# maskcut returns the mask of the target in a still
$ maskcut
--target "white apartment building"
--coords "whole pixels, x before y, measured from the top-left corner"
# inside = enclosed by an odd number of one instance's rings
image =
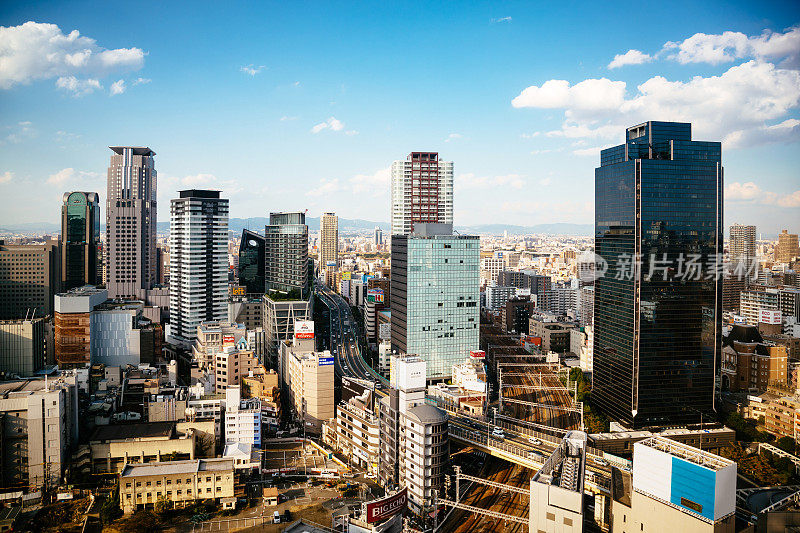
[[[204,394],[202,385],[190,388],[191,396],[188,401],[187,414],[187,419],[191,421],[198,419],[213,419],[215,428],[215,437],[220,440],[224,434],[224,424],[223,426],[225,407],[225,402],[226,398],[225,394]]]
[[[191,345],[196,338],[197,328],[202,322],[221,321],[227,319],[228,279],[227,245],[228,241],[228,200],[220,198],[220,191],[196,190],[186,190],[179,193],[181,197],[171,200],[170,244],[170,323],[168,327],[168,340],[176,344]]]
[[[490,310],[497,310],[505,306],[507,301],[516,295],[518,289],[516,287],[491,285],[486,287],[485,291],[486,299],[486,308]]]
[[[501,257],[486,257],[481,259],[481,269],[480,273],[482,282],[488,284],[491,282],[496,282],[498,278],[499,273],[505,270],[507,265],[505,259]]]
[[[409,235],[412,231],[415,222],[445,223],[453,224],[453,162],[440,160],[437,152],[413,152],[404,160],[394,161],[391,168],[391,231],[393,235]]]
[[[258,448],[261,448],[261,404],[258,398],[241,399],[240,386],[229,386],[225,392],[225,445],[241,443],[248,444]]]
[[[448,417],[446,412],[425,402],[426,362],[419,357],[411,355],[394,355],[391,362],[390,380],[391,388],[379,402],[380,445],[378,471],[379,482],[384,486],[408,489],[409,508],[416,514],[422,514],[431,503],[434,490],[442,491],[444,480],[444,467],[449,458]]]

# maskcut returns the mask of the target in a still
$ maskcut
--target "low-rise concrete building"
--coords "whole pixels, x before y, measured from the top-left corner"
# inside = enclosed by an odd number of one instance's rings
[[[43,317],[26,320],[0,320],[0,372],[21,377],[29,377],[45,366],[48,348],[48,332],[47,321]]]
[[[139,509],[153,508],[156,502],[163,499],[178,507],[183,507],[194,501],[212,500],[223,505],[223,509],[231,509],[235,507],[234,486],[234,460],[227,458],[216,458],[143,464],[127,464],[121,472],[119,480],[120,491],[120,502],[123,512],[127,514]]]
[[[196,451],[196,432],[190,428],[184,432],[178,432],[175,422],[151,422],[146,423],[100,426],[89,439],[89,444],[76,454],[76,462],[82,462],[88,450],[92,473],[106,473],[121,472],[128,464],[140,464],[173,460],[194,459]]]

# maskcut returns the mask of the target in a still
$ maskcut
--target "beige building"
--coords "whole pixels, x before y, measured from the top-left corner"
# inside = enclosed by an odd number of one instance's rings
[[[7,245],[0,239],[0,319],[20,319],[28,317],[52,315],[54,295],[60,290],[60,262],[61,247],[59,241],[53,240],[41,245]]]
[[[783,397],[781,398],[768,401],[765,408],[765,428],[768,432],[780,437],[786,436],[797,439],[800,428],[800,400],[792,397]]]
[[[323,422],[335,417],[334,390],[334,357],[329,351],[315,352],[313,339],[295,339],[294,342],[286,341],[281,343],[280,364],[282,382],[288,395],[288,405],[291,405],[296,414],[304,418],[306,422],[311,424],[308,429],[320,434]]]
[[[195,459],[198,432],[191,428],[185,428],[183,432],[179,431],[175,422],[151,422],[149,423],[99,426],[89,440],[88,446],[82,447],[76,455],[75,460],[76,465],[85,464],[86,458],[90,460],[92,473],[111,472],[121,472],[128,465],[167,461]]]
[[[241,385],[242,378],[263,368],[254,352],[245,348],[246,343],[240,343],[239,346],[225,346],[220,352],[216,353],[214,366],[213,368],[215,392],[222,392],[231,386],[237,386]]]
[[[798,243],[798,234],[789,234],[787,230],[783,230],[778,236],[778,243],[775,249],[775,261],[778,263],[789,263],[795,258],[800,257],[800,247]]]
[[[254,372],[252,376],[246,376],[242,378],[242,390],[245,397],[257,398],[261,401],[262,417],[262,423],[268,426],[278,426],[281,415],[281,391],[278,373],[273,370],[264,371],[262,366],[262,371],[258,372]]]
[[[36,318],[32,320],[0,320],[0,372],[17,375],[23,377],[30,376],[45,365],[48,347],[47,337],[48,333],[47,321],[43,318]]]
[[[325,213],[321,216],[320,223],[319,265],[321,270],[330,263],[335,267],[338,263],[338,218],[335,213]]]
[[[61,478],[71,449],[78,437],[78,392],[77,381],[73,375],[46,380],[11,381],[0,383],[0,482],[8,491],[17,486],[21,490],[32,491],[45,486],[55,486],[62,482]]]
[[[176,507],[183,507],[192,502],[203,500],[213,500],[217,503],[221,503],[224,509],[231,509],[235,507],[234,486],[234,459],[216,458],[183,461],[161,462],[146,464],[130,464],[125,466],[120,475],[119,483],[120,489],[120,502],[123,512],[127,514],[139,509],[153,508],[157,501],[164,499]]]

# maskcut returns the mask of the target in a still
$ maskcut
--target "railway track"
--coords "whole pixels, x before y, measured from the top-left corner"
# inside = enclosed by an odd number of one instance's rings
[[[514,403],[503,404],[508,415],[519,419],[563,429],[580,429],[580,415],[559,409],[572,405],[573,401],[568,392],[557,388],[563,386],[556,374],[540,369],[515,373],[524,375],[504,377],[504,384],[510,385],[504,392],[504,396],[542,405],[534,408]],[[516,516],[527,516],[529,512],[529,498],[514,492],[501,490],[479,484],[474,484],[461,501],[466,504]],[[455,509],[440,531],[451,533],[482,533],[487,532],[522,533],[528,529],[519,524]],[[493,481],[527,489],[534,472],[527,468],[488,456],[480,475]],[[496,350],[510,352],[506,362],[527,362],[523,357],[515,358],[512,351],[519,348],[512,339],[497,328],[481,325],[482,337],[482,347],[494,346]],[[528,388],[537,383],[551,390],[535,390]]]

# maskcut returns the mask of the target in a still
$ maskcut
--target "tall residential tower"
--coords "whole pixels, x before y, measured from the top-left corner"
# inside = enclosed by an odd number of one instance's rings
[[[721,277],[722,227],[722,199],[723,173],[720,142],[692,141],[690,123],[647,122],[626,129],[626,143],[601,151],[601,165],[595,172],[595,250],[609,266],[607,272],[595,281],[593,399],[607,415],[633,429],[652,425],[698,423],[701,415],[714,410],[715,361],[721,342]]]
[[[146,147],[115,146],[110,148],[113,152],[108,170],[107,189],[106,228],[107,286],[110,298],[133,298],[145,300],[147,291],[156,283],[156,249],[157,175],[154,165],[155,152]]]
[[[320,223],[319,268],[324,268],[329,265],[336,266],[338,262],[338,218],[335,213],[325,213],[321,216]]]
[[[412,232],[414,223],[453,223],[453,161],[441,161],[437,152],[413,152],[404,160],[394,161],[391,168],[391,235],[407,235]]]
[[[227,319],[228,271],[227,249],[228,239],[228,200],[220,198],[220,191],[200,190],[180,191],[179,198],[171,200],[170,246],[170,338],[172,342],[187,345],[193,343],[197,336],[197,328],[202,322],[221,321]]]

